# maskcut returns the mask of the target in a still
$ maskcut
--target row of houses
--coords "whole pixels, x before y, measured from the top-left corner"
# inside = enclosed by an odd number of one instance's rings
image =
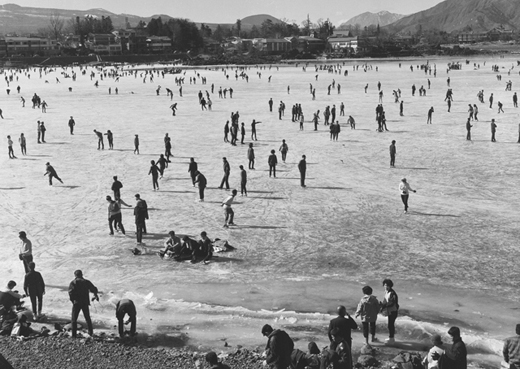
[[[169,37],[149,36],[139,33],[134,30],[118,30],[108,34],[89,34],[83,37],[75,35],[67,37],[64,41],[58,42],[54,39],[32,36],[34,37],[7,36],[0,39],[0,57],[13,56],[32,56],[36,55],[45,56],[50,56],[58,54],[64,49],[76,49],[84,47],[91,53],[101,55],[119,55],[123,53],[167,53],[172,52],[172,41]]]
[[[503,27],[498,27],[500,28],[495,28],[486,32],[465,32],[458,35],[458,39],[459,43],[472,43],[488,41],[510,41],[513,37],[513,31],[504,29]]]

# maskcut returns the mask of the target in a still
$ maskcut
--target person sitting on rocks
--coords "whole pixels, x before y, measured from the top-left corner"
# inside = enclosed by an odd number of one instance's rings
[[[211,367],[211,369],[230,369],[230,367],[229,366],[218,361],[218,357],[216,353],[212,351],[207,353],[205,357],[207,362],[208,362]]]

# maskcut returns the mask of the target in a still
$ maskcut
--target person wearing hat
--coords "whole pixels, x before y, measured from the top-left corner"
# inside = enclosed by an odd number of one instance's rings
[[[431,337],[431,341],[433,345],[433,346],[425,357],[423,361],[423,365],[428,369],[439,368],[439,364],[438,360],[434,360],[432,357],[433,354],[436,353],[440,355],[444,354],[444,349],[442,348],[443,344],[440,335],[436,334]]]
[[[93,292],[95,300],[99,301],[98,290],[89,280],[83,278],[82,270],[77,270],[74,272],[75,278],[69,285],[68,291],[70,300],[73,304],[71,321],[72,327],[72,337],[76,339],[77,333],[77,320],[80,311],[82,311],[87,324],[88,333],[91,337],[93,334],[93,327],[89,312],[90,300],[89,292]]]
[[[19,259],[23,262],[25,273],[26,273],[30,272],[29,263],[33,261],[32,250],[32,242],[28,239],[25,231],[20,231],[19,233],[19,237],[22,242],[20,248]]]
[[[505,362],[509,364],[509,369],[520,369],[520,324],[516,324],[516,336],[510,337],[505,340],[503,348],[503,357]]]
[[[212,351],[211,351],[206,354],[205,358],[208,363],[211,367],[211,369],[229,369],[231,368],[227,365],[220,362],[219,363],[218,357],[216,353]]]
[[[43,176],[48,175],[49,181],[49,185],[52,185],[52,178],[56,178],[58,180],[63,184],[63,182],[58,176],[56,171],[48,161],[46,164],[46,171]]]
[[[287,369],[291,362],[291,357],[294,347],[294,342],[285,331],[278,329],[274,330],[270,325],[267,324],[263,326],[261,331],[262,335],[268,337],[268,341],[265,349],[266,359],[265,363],[274,369]]]
[[[404,213],[407,213],[408,207],[409,190],[415,193],[416,193],[416,190],[413,190],[408,183],[406,178],[402,178],[400,183],[399,185],[399,189],[401,196],[402,201],[404,205]]]
[[[432,353],[431,358],[439,361],[439,367],[445,369],[467,369],[467,350],[465,344],[461,338],[460,330],[457,326],[452,326],[448,331],[448,333],[452,338],[453,343],[451,347],[446,349],[443,354],[436,353]]]

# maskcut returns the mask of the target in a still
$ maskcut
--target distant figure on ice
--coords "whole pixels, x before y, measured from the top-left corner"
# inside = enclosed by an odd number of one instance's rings
[[[63,181],[58,177],[57,173],[50,163],[48,161],[46,164],[46,171],[43,176],[48,175],[49,181],[49,185],[52,185],[52,178],[55,178],[63,184]]]

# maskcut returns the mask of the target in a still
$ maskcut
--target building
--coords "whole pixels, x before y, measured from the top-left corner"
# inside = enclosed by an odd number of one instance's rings
[[[151,36],[146,39],[146,42],[148,53],[167,53],[172,52],[172,39],[166,36]]]
[[[12,56],[17,55],[30,56],[39,55],[43,56],[50,55],[54,55],[59,53],[59,48],[56,41],[48,38],[32,37],[10,37],[8,36],[4,38],[4,42],[0,43],[0,48],[5,48],[0,53],[6,56]]]
[[[104,34],[99,34],[89,33],[87,39],[85,42],[85,47],[91,50],[93,53],[101,55],[118,55],[122,53],[122,48],[121,41],[119,37],[112,33]]]
[[[258,39],[253,39],[253,43],[256,48],[260,51],[269,54],[280,54],[288,52],[292,49],[292,43],[286,39],[282,38],[277,39],[271,38],[256,38]]]
[[[339,36],[335,37],[331,37],[328,39],[328,43],[330,47],[333,52],[338,52],[345,51],[351,49],[355,52],[357,51],[358,45],[358,37],[350,37]]]
[[[484,41],[488,39],[488,36],[486,32],[465,32],[458,35],[458,42],[461,43],[471,43],[480,42]]]

